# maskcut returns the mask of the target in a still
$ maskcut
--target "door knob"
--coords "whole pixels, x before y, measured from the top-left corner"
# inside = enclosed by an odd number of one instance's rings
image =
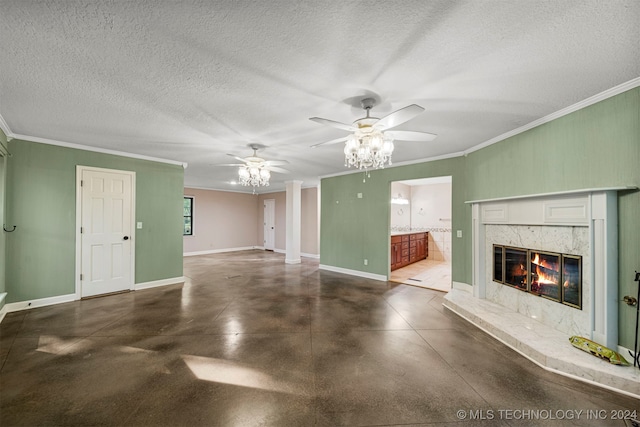
[[[123,238],[125,241],[129,239],[129,236],[124,236],[124,238]]]

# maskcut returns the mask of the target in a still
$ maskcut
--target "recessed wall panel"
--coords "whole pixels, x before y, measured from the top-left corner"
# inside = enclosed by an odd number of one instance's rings
[[[91,199],[91,221],[88,225],[92,228],[89,232],[94,234],[99,233],[104,233],[105,229],[104,224],[104,198],[95,198],[95,197]]]
[[[114,198],[112,201],[112,232],[117,233],[122,233],[124,228],[124,208],[123,210],[124,202],[122,199],[118,199]]]
[[[124,273],[123,268],[123,253],[124,249],[122,243],[111,244],[111,279],[119,278],[123,277]]]
[[[91,245],[91,262],[90,269],[91,275],[90,280],[91,282],[102,281],[104,280],[104,274],[102,264],[103,266],[104,246],[102,245]]]

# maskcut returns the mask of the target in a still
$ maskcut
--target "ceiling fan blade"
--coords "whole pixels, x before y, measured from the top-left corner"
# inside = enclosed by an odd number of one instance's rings
[[[264,163],[268,166],[278,166],[288,164],[290,163],[286,160],[268,160]]]
[[[222,166],[226,167],[227,166],[234,166],[232,167],[244,166],[244,164],[215,164],[211,166],[215,166],[214,167]]]
[[[341,142],[345,142],[349,137],[347,136],[348,137],[343,137],[328,141],[312,145],[311,148],[315,148],[320,146],[329,145]]]
[[[385,131],[385,135],[391,136],[394,140],[411,141],[431,141],[435,139],[437,135],[425,132],[409,131]]]
[[[268,166],[265,168],[269,170],[269,171],[286,174],[291,173],[287,170],[282,168],[272,166]]]
[[[409,120],[415,117],[424,111],[424,108],[415,104],[413,104],[408,106],[401,109],[395,111],[382,118],[376,122],[373,126],[378,129],[383,130],[390,129],[408,121]]]
[[[244,159],[239,157],[232,154],[227,153],[228,156],[232,157],[237,160],[241,161],[245,163],[247,163],[247,160]]]
[[[325,119],[317,117],[313,117],[309,119],[315,122],[321,124],[344,130],[351,132],[352,132],[358,129],[352,125],[339,122],[327,119]]]

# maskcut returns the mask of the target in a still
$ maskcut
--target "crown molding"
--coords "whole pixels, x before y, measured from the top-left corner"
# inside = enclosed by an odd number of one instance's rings
[[[115,155],[123,157],[131,158],[181,166],[186,169],[188,165],[187,163],[173,160],[159,158],[143,155],[96,147],[55,140],[51,139],[18,134],[12,134],[12,138],[21,140],[75,149],[106,154]]]
[[[13,134],[7,123],[1,114],[0,115],[0,128],[7,137],[9,139],[13,137]]]
[[[524,132],[572,113],[607,99],[637,87],[640,86],[640,76],[629,81],[604,91],[570,106],[536,120],[518,128],[495,137],[468,149],[463,153],[466,155],[484,148],[506,139]]]

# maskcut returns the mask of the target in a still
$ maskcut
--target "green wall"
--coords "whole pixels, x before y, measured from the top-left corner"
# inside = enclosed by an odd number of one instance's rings
[[[19,226],[15,232],[6,234],[6,279],[7,303],[75,293],[76,191],[76,165],[132,171],[136,172],[136,221],[143,221],[143,228],[135,232],[135,283],[140,283],[182,276],[182,214],[183,170],[181,166],[19,140],[9,141],[11,155],[7,167],[7,203],[6,222]]]
[[[3,155],[8,145],[6,136],[2,130],[0,130],[0,223],[4,225],[5,223],[5,181],[6,159]],[[6,291],[5,279],[6,275],[6,233],[4,231],[0,231],[0,294]],[[4,300],[0,302],[0,311],[7,302]]]
[[[374,171],[364,184],[360,173],[323,179],[321,183],[321,264],[386,275],[388,270],[390,181],[444,175],[453,176],[452,230],[463,230],[463,238],[452,237],[452,273],[454,281],[471,284],[471,210],[463,201],[571,190],[623,186],[640,186],[640,88],[636,88],[462,157]],[[619,295],[637,295],[637,286],[633,281],[634,270],[640,270],[640,191],[621,191],[618,196],[619,224]],[[619,344],[629,348],[634,346],[635,311],[621,302],[619,309]],[[364,199],[356,199],[357,192],[363,192]],[[363,258],[369,258],[369,266],[363,266]]]
[[[470,283],[471,272],[470,207],[464,204],[465,198],[465,157],[456,157],[449,159],[372,171],[363,183],[364,173],[357,173],[322,179],[321,184],[321,215],[320,260],[321,264],[361,271],[386,276],[389,270],[389,255],[390,187],[392,181],[431,177],[452,176],[452,229],[463,231],[463,238],[452,238],[452,257],[459,261],[452,264],[452,275],[454,281]],[[364,266],[364,259],[368,259],[368,265]],[[362,193],[362,198],[357,197],[357,193]]]

